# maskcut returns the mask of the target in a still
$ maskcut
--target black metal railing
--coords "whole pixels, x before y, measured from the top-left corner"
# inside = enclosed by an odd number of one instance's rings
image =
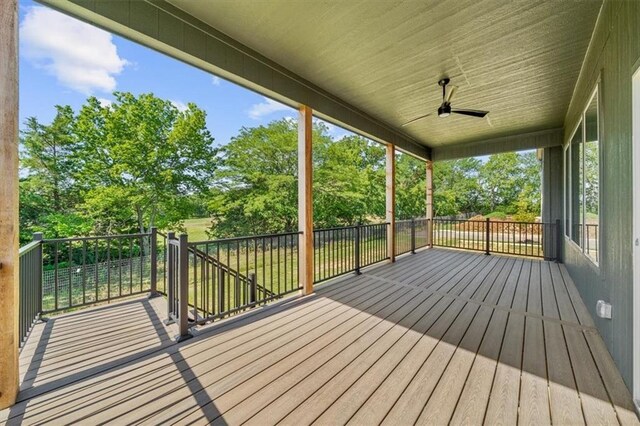
[[[395,226],[395,254],[399,255],[411,252],[414,253],[416,249],[428,246],[429,244],[429,220],[425,218],[419,218],[417,219],[413,219],[396,221]]]
[[[584,246],[585,254],[597,263],[599,263],[599,228],[598,224],[585,224],[585,239]]]
[[[34,241],[20,248],[19,253],[19,332],[20,348],[24,344],[34,324],[39,318],[42,311],[42,298],[40,297],[42,290],[42,234],[34,234]]]
[[[299,290],[298,278],[298,248],[299,232],[274,234],[188,243],[188,293],[191,319],[199,324],[227,316],[270,301]]]
[[[347,226],[345,227],[318,229],[314,230],[314,282],[321,282],[340,275],[355,271],[357,267],[356,253],[361,229],[359,226]]]
[[[495,253],[555,259],[559,256],[559,233],[560,225],[556,223],[522,222],[508,221],[492,221],[488,219],[480,221],[445,219],[433,219],[433,246],[449,247],[470,250],[482,251],[487,254]]]
[[[166,324],[177,323],[179,332],[176,340],[181,341],[192,336],[188,330],[194,321],[189,319],[188,314],[188,303],[189,299],[188,290],[188,261],[188,251],[187,234],[182,234],[176,238],[174,232],[167,233],[166,244],[167,259],[166,263],[167,271],[167,317]]]
[[[299,290],[299,232],[295,232],[196,242],[189,242],[187,235],[161,234],[153,227],[150,233],[73,238],[45,239],[39,234],[34,235],[34,241],[20,249],[20,340],[24,341],[34,322],[42,315],[146,293],[167,295],[168,321],[178,322],[181,340],[189,336],[188,327],[222,318],[268,302]],[[493,253],[502,253],[555,259],[560,252],[561,224],[483,220],[479,221],[448,219],[413,219],[395,222],[395,254],[413,253],[419,248],[429,246],[449,247]],[[348,273],[359,273],[362,268],[388,259],[388,223],[381,223],[314,230],[314,282],[318,283]],[[594,240],[595,248],[584,248],[597,259],[598,225],[586,225],[587,240]]]
[[[157,280],[156,291],[161,294],[167,296],[167,283],[168,279],[167,275],[168,247],[168,235],[157,230],[156,237],[156,250]]]
[[[51,239],[43,239],[42,310],[43,314],[56,312],[153,291],[152,276],[156,263],[152,259],[152,233]]]
[[[359,273],[360,268],[371,265],[389,258],[387,250],[387,233],[388,223],[370,224],[321,229],[314,230],[314,282],[318,283],[351,272]]]
[[[387,223],[382,223],[380,224],[369,224],[360,226],[359,241],[359,262],[358,269],[375,264],[384,260],[389,259],[387,240],[387,230],[390,225]]]

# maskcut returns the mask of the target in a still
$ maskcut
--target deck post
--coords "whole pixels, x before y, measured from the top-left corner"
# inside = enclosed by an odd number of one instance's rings
[[[416,219],[412,218],[410,223],[411,225],[411,232],[410,236],[411,248],[411,253],[415,255],[416,245],[416,235],[415,220]]]
[[[5,0],[0,8],[0,173],[2,177],[0,187],[0,264],[0,409],[8,407],[15,403],[19,387],[19,338],[18,325],[20,303],[19,299],[18,196],[18,137],[18,29],[17,0]]]
[[[150,249],[149,253],[150,257],[150,288],[149,297],[151,298],[159,296],[159,294],[157,291],[157,227],[152,227],[150,230]]]
[[[314,254],[313,237],[313,211],[312,176],[313,172],[312,153],[312,108],[302,104],[299,108],[298,123],[298,211],[299,243],[299,282],[304,296],[313,293],[314,270],[313,259]]]
[[[223,268],[218,268],[218,278],[217,276],[218,284],[218,314],[222,314],[225,310],[225,300],[226,296],[225,279],[225,272]]]
[[[427,244],[429,247],[433,247],[433,162],[430,160],[426,160],[426,208],[427,230]]]
[[[172,248],[171,241],[175,239],[175,232],[167,232],[167,239],[166,252],[167,260],[166,264],[167,274],[166,292],[167,294],[167,319],[163,322],[167,325],[175,323],[172,316],[174,308],[175,291],[174,290],[176,273],[175,275],[175,268],[174,249]]]
[[[34,232],[33,235],[33,241],[39,241],[40,243],[38,249],[38,258],[37,269],[36,273],[38,277],[38,287],[37,302],[38,316],[40,320],[45,320],[42,318],[43,302],[42,292],[43,288],[43,244],[42,242],[44,238],[42,232]]]
[[[187,234],[182,234],[179,236],[178,265],[178,290],[179,294],[178,307],[178,319],[179,333],[176,337],[176,342],[180,342],[192,337],[189,331],[188,318],[188,302],[189,290],[188,292],[189,278],[188,251],[188,238]]]
[[[257,282],[256,275],[253,271],[248,274],[248,278],[250,289],[250,305],[252,306],[256,304],[257,300]]]
[[[556,243],[554,260],[557,262],[561,262],[562,258],[563,231],[562,226],[562,220],[556,219],[555,229],[555,233]]]
[[[490,222],[490,218],[486,218],[485,227],[485,255],[490,255],[490,226],[491,226]]]
[[[386,144],[386,211],[387,233],[387,252],[390,262],[395,262],[395,181],[395,146],[392,144]]]
[[[361,229],[361,225],[357,224],[355,228],[355,232],[354,253],[354,266],[356,275],[361,275],[360,264],[361,264],[360,260],[361,256],[360,251]]]

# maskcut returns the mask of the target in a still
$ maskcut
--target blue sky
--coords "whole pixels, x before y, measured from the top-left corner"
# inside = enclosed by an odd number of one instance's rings
[[[77,111],[89,94],[107,102],[113,99],[112,90],[127,91],[137,94],[151,92],[160,97],[171,100],[178,108],[192,101],[207,112],[207,124],[217,144],[224,144],[244,126],[255,126],[288,116],[295,117],[294,110],[234,84],[154,51],[114,35],[109,34],[30,1],[20,1],[20,122],[22,127],[27,117],[34,116],[44,123],[49,123],[55,113],[54,104],[69,105]],[[334,126],[329,126],[333,137],[339,137],[349,132]]]

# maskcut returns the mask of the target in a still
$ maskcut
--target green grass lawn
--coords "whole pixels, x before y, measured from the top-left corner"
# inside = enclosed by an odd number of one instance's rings
[[[184,221],[184,224],[190,241],[205,241],[209,239],[206,233],[206,229],[210,228],[212,219],[210,218],[197,218],[193,219],[188,219]]]

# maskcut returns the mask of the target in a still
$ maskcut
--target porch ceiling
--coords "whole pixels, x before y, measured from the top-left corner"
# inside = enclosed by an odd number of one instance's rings
[[[561,128],[601,4],[601,0],[573,1],[489,0],[373,1],[327,2],[276,0],[205,1],[168,0],[175,6],[391,127],[428,147],[436,148],[540,130]],[[441,92],[436,81],[446,75],[459,87],[453,107],[491,110],[486,120],[453,115],[444,120],[433,116],[406,127],[401,125],[418,116],[434,111],[441,102]]]

